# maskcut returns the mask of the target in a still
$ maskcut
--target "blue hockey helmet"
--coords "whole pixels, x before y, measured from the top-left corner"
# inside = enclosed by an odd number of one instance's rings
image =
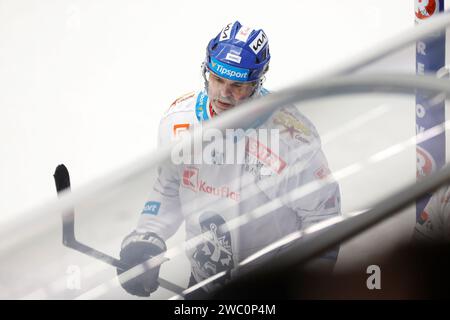
[[[226,25],[218,35],[210,41],[207,47],[206,58],[204,65],[204,73],[206,69],[223,78],[234,81],[245,82],[261,82],[265,73],[268,69],[270,57],[268,39],[266,35],[262,29],[256,30],[250,27],[242,26],[238,21]]]

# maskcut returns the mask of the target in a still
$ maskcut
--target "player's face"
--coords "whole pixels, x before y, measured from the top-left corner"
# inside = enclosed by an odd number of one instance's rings
[[[247,83],[237,82],[222,78],[218,76],[211,72],[209,72],[208,91],[208,95],[212,104],[213,109],[216,114],[220,114],[222,112],[232,108],[238,104],[241,103],[250,97],[255,90],[256,82],[251,83]]]

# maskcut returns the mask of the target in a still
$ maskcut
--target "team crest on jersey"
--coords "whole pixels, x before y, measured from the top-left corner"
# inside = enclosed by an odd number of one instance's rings
[[[310,137],[312,133],[310,129],[303,123],[296,118],[290,111],[284,109],[277,113],[273,121],[277,125],[281,126],[280,134],[286,134],[292,139],[298,140],[298,141],[306,143],[310,143]]]
[[[214,212],[209,211],[202,214],[199,218],[199,222],[203,239],[204,241],[196,247],[193,257],[197,268],[194,268],[194,272],[198,273],[199,278],[204,279],[208,278],[220,272],[227,271],[234,268],[231,233],[226,229],[226,223],[222,216]],[[230,277],[221,277],[215,284],[223,284]]]

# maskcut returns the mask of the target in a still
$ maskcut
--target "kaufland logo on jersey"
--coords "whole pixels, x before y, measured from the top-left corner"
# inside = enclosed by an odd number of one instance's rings
[[[428,18],[439,12],[440,8],[439,7],[439,1],[437,0],[416,0],[415,3],[415,11],[416,21],[423,20]]]
[[[183,172],[182,186],[189,189],[193,190],[195,192],[201,192],[205,193],[222,198],[227,198],[239,202],[240,198],[240,193],[232,191],[229,186],[223,185],[218,187],[210,185],[205,180],[199,179],[198,174],[198,168],[194,167],[186,167]]]
[[[192,167],[188,167],[184,169],[183,176],[183,181],[182,185],[185,187],[195,191],[197,190],[198,182],[198,168]]]
[[[240,68],[229,65],[224,64],[213,58],[211,58],[211,61],[209,65],[210,68],[213,72],[222,77],[234,81],[247,81],[249,76],[249,70],[247,69]]]

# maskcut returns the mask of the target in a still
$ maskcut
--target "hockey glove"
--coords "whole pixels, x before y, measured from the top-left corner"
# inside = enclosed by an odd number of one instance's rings
[[[145,271],[135,277],[128,279],[122,279],[121,274],[136,266],[141,264],[149,259],[166,251],[166,247],[165,242],[154,233],[138,233],[134,231],[123,240],[120,253],[120,259],[123,264],[127,266],[126,270],[117,269],[117,273],[119,276],[119,281],[122,287],[129,293],[137,296],[148,297],[150,294],[158,289],[159,285],[158,281],[160,265]]]

